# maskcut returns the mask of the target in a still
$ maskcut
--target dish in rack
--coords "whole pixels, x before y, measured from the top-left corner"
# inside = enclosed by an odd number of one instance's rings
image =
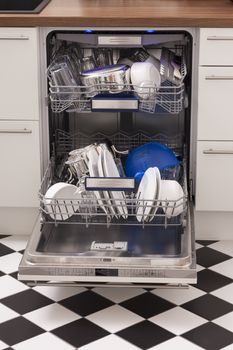
[[[57,183],[48,187],[43,198],[43,205],[44,211],[49,215],[50,220],[63,221],[84,220],[88,222],[95,220],[100,223],[104,220],[108,222],[118,222],[121,224],[148,224],[156,224],[163,220],[173,220],[184,213],[187,200],[182,187],[173,177],[167,178],[161,170],[157,167],[148,167],[144,172],[140,181],[136,181],[131,178],[124,177],[122,174],[122,165],[126,171],[125,152],[119,153],[124,158],[121,160],[115,147],[105,143],[96,143],[83,148],[76,149],[70,152],[67,156],[67,160],[64,162],[65,166]],[[105,185],[94,187],[86,188],[86,178],[97,180],[103,179]],[[131,179],[134,186],[130,188],[125,187],[120,188],[115,185]]]

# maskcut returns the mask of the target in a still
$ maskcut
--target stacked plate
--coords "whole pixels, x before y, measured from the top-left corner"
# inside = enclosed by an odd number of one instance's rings
[[[152,221],[159,207],[158,199],[160,198],[161,186],[161,178],[159,169],[156,167],[152,168],[148,168],[145,172],[140,183],[137,193],[136,198],[137,199],[136,206],[136,217],[139,222],[145,221],[148,222]]]

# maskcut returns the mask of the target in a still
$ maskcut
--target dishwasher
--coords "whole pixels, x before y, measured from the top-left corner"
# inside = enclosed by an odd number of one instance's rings
[[[18,278],[31,285],[138,286],[153,287],[182,287],[196,282],[195,236],[193,218],[193,169],[194,149],[192,142],[195,122],[194,89],[195,32],[190,29],[112,29],[45,28],[40,30],[41,58],[41,88],[46,97],[42,111],[41,133],[44,174],[39,191],[40,217],[30,238],[19,268]],[[175,159],[175,163],[159,168],[156,162],[156,147],[165,148]],[[169,197],[164,189],[169,183],[176,184],[180,190],[178,197]],[[67,191],[53,197],[53,189],[66,187]],[[163,153],[160,160],[163,164],[166,157]]]

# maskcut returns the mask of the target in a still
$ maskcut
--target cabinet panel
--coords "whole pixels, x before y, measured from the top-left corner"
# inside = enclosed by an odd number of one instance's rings
[[[199,67],[198,108],[198,140],[218,140],[222,141],[229,140],[233,141],[233,120],[232,116],[233,112],[233,99],[232,95],[233,87],[233,67]]]
[[[39,119],[39,100],[38,96],[39,92],[38,65],[38,51],[37,28],[0,28],[0,78],[1,76],[0,89],[1,102],[0,111],[0,119],[31,119],[35,120]]]
[[[37,121],[0,121],[0,158],[1,164],[0,187],[0,207],[33,207],[38,206],[38,195],[37,195],[40,183],[40,159],[39,136],[39,126]]]
[[[233,28],[204,28],[200,30],[200,65],[223,65],[221,66],[228,65],[233,65]]]
[[[197,160],[196,183],[196,210],[211,211],[233,211],[233,142],[199,142],[197,144]]]

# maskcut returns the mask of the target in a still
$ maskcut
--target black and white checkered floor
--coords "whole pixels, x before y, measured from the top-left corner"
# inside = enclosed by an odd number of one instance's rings
[[[233,241],[197,241],[198,283],[187,290],[167,289],[158,289],[150,290],[130,288],[97,288],[89,289],[74,287],[38,287],[30,288],[17,280],[17,268],[26,244],[27,237],[11,236],[0,236],[0,349],[31,350],[47,349],[66,350],[76,349],[85,350],[134,350],[139,349],[184,350],[206,349],[210,350],[225,349],[233,349]]]

